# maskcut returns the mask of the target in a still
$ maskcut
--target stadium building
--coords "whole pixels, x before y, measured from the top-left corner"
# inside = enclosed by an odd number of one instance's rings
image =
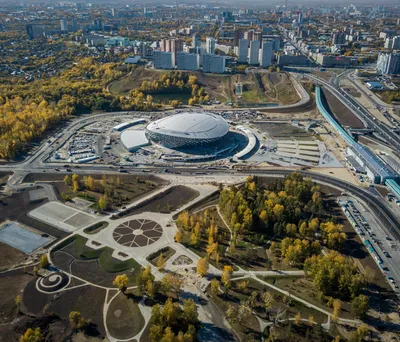
[[[182,113],[160,119],[149,124],[146,129],[146,135],[149,140],[169,148],[175,148],[192,147],[211,144],[218,141],[228,133],[229,129],[228,123],[220,116],[209,113]]]

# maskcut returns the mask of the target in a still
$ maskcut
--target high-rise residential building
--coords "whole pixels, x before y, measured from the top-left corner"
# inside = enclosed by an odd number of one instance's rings
[[[302,23],[303,21],[303,13],[300,12],[298,15],[298,23]]]
[[[183,49],[184,41],[180,39],[175,39],[171,41],[171,52],[173,52],[175,60],[177,59],[177,53],[183,51]]]
[[[224,13],[223,11],[223,16],[224,22],[229,22],[233,21],[234,18],[232,12],[230,11],[225,11]]]
[[[28,37],[29,40],[36,39],[34,38],[46,36],[45,35],[46,31],[46,27],[44,26],[28,24],[27,26],[26,24],[26,30]]]
[[[199,61],[200,57],[199,55],[194,53],[178,52],[177,54],[176,65],[177,63],[177,68],[181,70],[198,70],[199,68]]]
[[[201,45],[201,36],[197,33],[193,35],[192,40],[192,47],[195,48],[200,47]]]
[[[240,39],[244,39],[243,38],[244,35],[242,30],[238,29],[234,31],[234,46],[238,46],[239,42]]]
[[[66,32],[70,31],[69,30],[68,25],[68,21],[66,20],[60,20],[60,23],[61,31]]]
[[[263,37],[264,39],[273,41],[273,48],[274,52],[278,52],[280,49],[280,37],[277,35],[264,35]]]
[[[262,41],[262,32],[254,32],[253,38],[252,40],[258,41]]]
[[[73,20],[72,18],[72,27],[71,27],[73,32],[75,32],[79,30],[79,25],[77,21],[78,20],[74,18]]]
[[[208,73],[224,73],[225,71],[225,62],[226,64],[225,56],[216,55],[214,54],[209,54],[207,53],[203,55],[203,72]]]
[[[260,41],[252,41],[250,42],[249,57],[249,64],[251,65],[255,65],[259,64],[259,57]]]
[[[215,48],[216,40],[212,37],[207,37],[206,40],[206,52],[209,54],[214,54],[215,50]]]
[[[117,11],[114,7],[113,9],[112,7],[111,12],[112,17],[117,17]]]
[[[389,37],[385,39],[384,48],[387,49],[391,49],[393,45],[393,39]]]
[[[155,50],[153,53],[153,66],[157,69],[173,69],[174,65],[174,54],[171,52],[166,52]]]
[[[238,62],[241,63],[247,63],[248,53],[248,40],[246,39],[241,39],[239,40],[238,53]]]
[[[378,55],[377,66],[377,71],[378,71],[383,74],[396,74],[400,73],[400,53],[392,53],[390,54],[382,53]]]
[[[273,30],[274,29],[270,26],[263,26],[262,29],[262,34],[264,35],[268,34],[272,34]]]
[[[395,50],[400,50],[400,36],[395,36],[394,38],[393,36],[392,49]]]
[[[337,32],[334,32],[332,35],[332,45],[344,45],[346,42],[346,33],[341,31]]]
[[[265,67],[263,68],[268,67],[271,65],[273,54],[273,42],[271,41],[264,41],[266,42],[262,42],[259,59],[260,63],[260,66]]]
[[[249,41],[253,40],[254,30],[250,30],[245,32],[244,33],[244,39],[247,39]]]

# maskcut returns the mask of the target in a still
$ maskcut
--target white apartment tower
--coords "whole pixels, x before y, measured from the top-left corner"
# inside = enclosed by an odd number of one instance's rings
[[[216,40],[212,37],[207,37],[206,40],[206,52],[209,54],[214,54],[215,50],[215,48]]]

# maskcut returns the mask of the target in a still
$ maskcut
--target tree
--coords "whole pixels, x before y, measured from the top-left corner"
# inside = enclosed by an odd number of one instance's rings
[[[183,284],[183,279],[182,279],[175,275],[171,273],[167,273],[162,279],[161,282],[161,286],[164,292],[175,291],[173,292],[179,293]]]
[[[164,257],[163,253],[161,253],[158,258],[157,261],[157,266],[160,271],[163,271],[165,267],[166,262]]]
[[[63,178],[65,185],[71,186],[70,185],[72,184],[72,180],[70,175],[65,175],[65,177]]]
[[[31,329],[33,328],[28,328],[24,334],[24,335],[20,337],[20,342],[39,342],[43,341],[43,338],[40,328]]]
[[[246,303],[242,302],[239,306],[237,312],[237,320],[240,324],[245,320],[252,314],[251,310]]]
[[[310,315],[308,319],[308,322],[312,328],[313,324],[314,326],[315,320],[315,319],[313,315]]]
[[[211,290],[214,294],[218,294],[219,290],[220,283],[219,282],[217,279],[213,279],[211,282],[210,287],[211,285]]]
[[[22,301],[22,297],[19,295],[17,295],[15,299],[15,303],[17,307],[19,313],[20,307],[20,305]]]
[[[339,317],[340,312],[341,310],[342,304],[340,300],[336,299],[333,302],[333,308],[332,319],[335,323]]]
[[[104,195],[100,197],[98,203],[100,210],[106,210],[108,207],[109,206],[108,199],[107,195]]]
[[[225,265],[222,273],[221,280],[224,286],[228,288],[230,287],[230,281],[232,276],[233,270],[232,266],[226,265]]]
[[[295,316],[295,321],[296,325],[299,325],[301,321],[302,318],[300,312],[298,312]]]
[[[140,289],[142,290],[144,289],[146,285],[148,280],[154,281],[154,277],[152,274],[151,269],[149,265],[147,265],[146,268],[141,271],[138,278],[138,284]]]
[[[203,276],[206,276],[208,271],[209,265],[207,258],[202,258],[198,260],[197,265],[197,273]]]
[[[37,276],[39,270],[37,266],[34,266],[33,271]]]
[[[243,291],[247,289],[249,284],[249,281],[248,280],[244,280],[240,282],[239,282],[237,286],[237,288],[241,291]]]
[[[83,328],[86,323],[84,318],[82,317],[80,312],[76,311],[71,311],[69,315],[69,319],[72,326],[72,327],[80,329]]]
[[[183,235],[181,230],[179,228],[178,231],[176,233],[174,238],[177,243],[181,243],[182,241]]]
[[[124,292],[128,284],[129,280],[127,275],[125,274],[120,274],[122,275],[117,275],[113,282],[113,285],[117,286],[118,289],[122,292]]]
[[[183,317],[186,321],[189,324],[193,324],[193,325],[197,324],[198,320],[198,314],[196,305],[192,298],[185,300],[183,300]]]
[[[218,243],[214,242],[213,242],[209,245],[208,246],[206,250],[208,259],[210,258],[210,256],[217,252],[218,247]]]
[[[168,298],[164,305],[164,307],[162,313],[164,319],[166,324],[171,326],[175,324],[178,318],[179,310],[180,310],[179,305],[180,304],[174,303],[173,304],[172,298]]]
[[[41,268],[45,268],[49,265],[48,256],[45,254],[44,253],[41,257],[39,264],[39,265]]]
[[[175,335],[170,326],[167,326],[164,331],[164,334],[161,340],[161,342],[174,342],[175,340]]]
[[[152,324],[150,328],[150,331],[149,336],[152,342],[160,342],[163,336],[163,328],[161,325],[157,324]],[[154,306],[153,307],[154,309]]]
[[[156,290],[155,285],[153,281],[149,279],[146,283],[146,292],[149,297],[152,298],[155,296],[156,292]]]
[[[352,302],[352,311],[355,316],[359,318],[364,318],[366,315],[369,309],[369,300],[367,296],[361,294],[353,299]]]
[[[229,321],[234,322],[237,320],[237,311],[235,307],[232,305],[230,303],[226,312],[226,316]]]

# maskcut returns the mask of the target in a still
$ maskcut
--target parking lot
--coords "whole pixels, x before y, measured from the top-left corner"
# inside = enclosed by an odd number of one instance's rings
[[[346,196],[342,196],[338,198],[339,204],[357,233],[361,238],[370,253],[393,288],[395,290],[400,293],[399,285],[400,287],[400,243],[394,240],[385,232],[377,221],[369,211],[360,203],[353,198]]]

